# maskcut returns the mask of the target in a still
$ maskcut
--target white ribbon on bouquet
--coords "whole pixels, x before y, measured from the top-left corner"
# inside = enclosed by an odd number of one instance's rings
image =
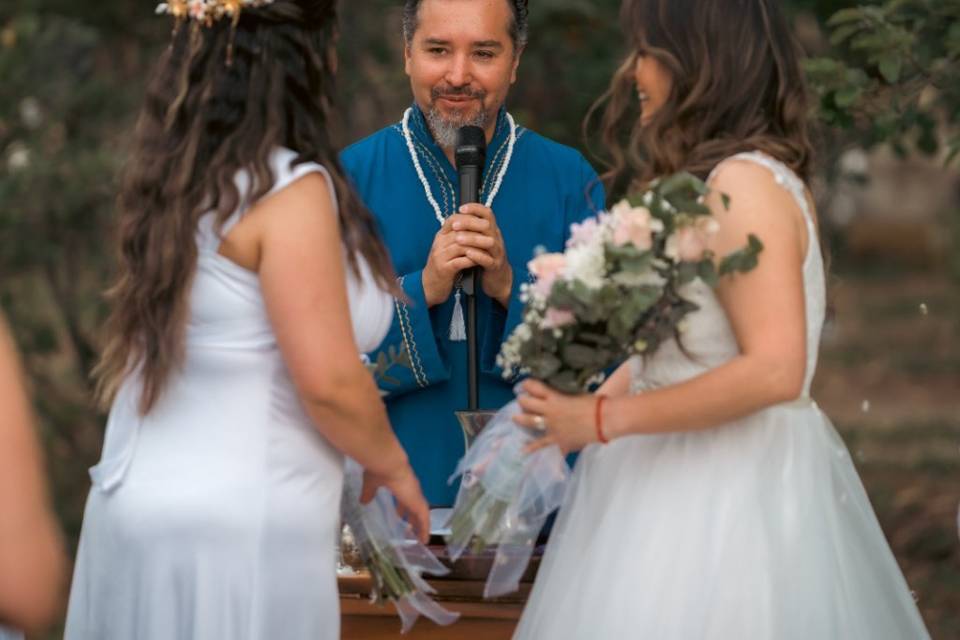
[[[496,545],[495,559],[484,588],[484,598],[496,597],[516,591],[529,563],[537,537],[547,518],[562,502],[571,470],[558,446],[547,447],[528,455],[523,449],[539,436],[517,425],[511,419],[521,412],[517,401],[512,401],[494,416],[464,455],[451,479],[463,475],[461,486],[448,525],[452,533],[447,539],[448,553],[452,561],[456,561],[477,535],[484,545]]]
[[[390,564],[392,575],[402,575],[410,590],[398,597],[392,597],[401,621],[401,634],[409,631],[421,614],[439,625],[450,625],[459,618],[459,614],[446,610],[429,596],[436,592],[422,577],[423,573],[438,576],[449,573],[449,569],[443,565],[427,547],[412,537],[410,526],[399,517],[394,500],[387,489],[380,487],[373,500],[365,505],[360,503],[364,470],[354,460],[346,459],[341,509],[343,520],[352,530],[355,541],[377,587],[376,565],[370,561],[373,553],[380,561]]]

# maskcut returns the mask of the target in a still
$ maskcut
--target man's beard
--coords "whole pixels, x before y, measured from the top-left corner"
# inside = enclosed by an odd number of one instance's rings
[[[426,114],[426,120],[435,141],[441,148],[448,149],[453,148],[457,143],[458,130],[464,126],[477,126],[485,130],[489,120],[489,115],[483,107],[483,101],[486,96],[484,91],[474,91],[468,88],[456,89],[450,87],[442,89],[434,88],[431,92],[431,105]],[[472,114],[468,113],[463,115],[457,114],[450,116],[444,114],[435,104],[437,99],[444,97],[455,97],[473,97],[480,103],[480,108]]]

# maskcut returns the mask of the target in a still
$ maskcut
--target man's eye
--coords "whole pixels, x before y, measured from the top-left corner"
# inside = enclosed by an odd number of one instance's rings
[[[478,51],[474,54],[478,57],[484,59],[490,59],[494,58],[494,53],[490,51]]]
[[[434,55],[440,55],[444,54],[446,50],[443,48],[439,47],[436,47],[428,49],[428,52]]]

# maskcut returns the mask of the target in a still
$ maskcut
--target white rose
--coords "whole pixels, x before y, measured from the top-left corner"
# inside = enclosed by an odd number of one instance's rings
[[[566,280],[578,280],[591,289],[603,288],[606,264],[603,245],[585,245],[569,249],[567,253],[567,263],[564,273]]]

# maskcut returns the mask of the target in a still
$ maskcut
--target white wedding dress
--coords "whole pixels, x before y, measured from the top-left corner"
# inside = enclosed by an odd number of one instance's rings
[[[134,376],[125,382],[111,410],[101,462],[90,471],[94,483],[88,498],[72,587],[65,636],[67,640],[331,640],[339,638],[339,613],[335,566],[344,457],[321,436],[303,410],[276,343],[261,294],[258,276],[217,254],[220,241],[209,214],[202,219],[197,236],[199,260],[191,291],[185,363],[171,378],[156,407],[144,418],[137,417],[138,383]],[[361,352],[374,349],[388,331],[393,311],[392,297],[376,287],[363,261],[362,280],[348,276],[348,293],[354,332]],[[310,171],[328,175],[322,166],[310,163],[289,167],[294,152],[282,149],[272,155],[276,192]],[[242,173],[237,182],[245,194],[248,182]],[[241,210],[230,219],[223,233],[243,215]],[[318,361],[316,367],[338,366],[336,362]]]
[[[771,170],[779,183],[793,194],[806,215],[810,246],[803,266],[807,327],[807,370],[803,396],[795,402],[772,407],[742,419],[701,432],[635,436],[587,447],[580,457],[515,640],[599,640],[910,640],[929,637],[908,587],[884,537],[843,441],[809,395],[825,309],[824,267],[802,181],[784,165],[762,154],[749,152],[728,160],[755,162]],[[633,393],[688,380],[736,356],[738,344],[712,289],[697,281],[686,292],[701,309],[690,315],[682,339],[688,357],[674,343],[666,344],[651,359],[633,361]]]

